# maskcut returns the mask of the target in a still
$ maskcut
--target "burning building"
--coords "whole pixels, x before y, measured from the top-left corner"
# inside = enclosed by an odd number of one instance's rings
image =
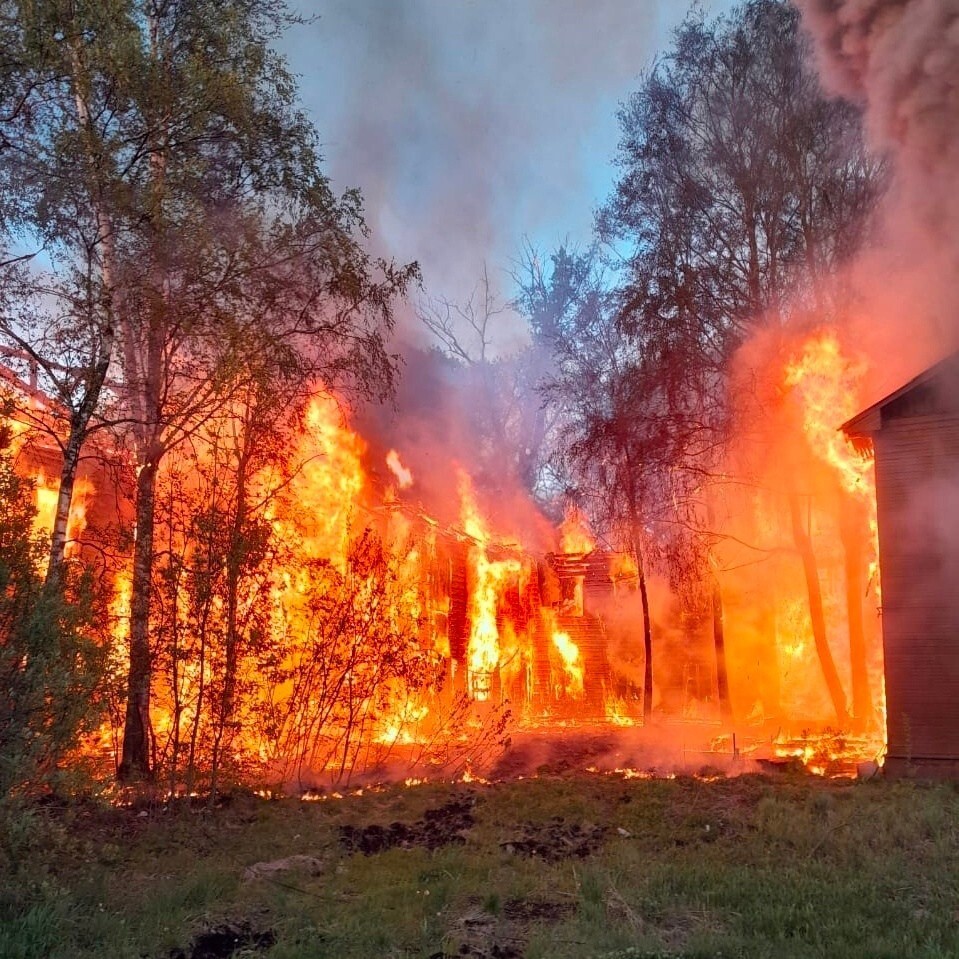
[[[394,501],[385,508],[395,517],[402,516],[423,547],[417,554],[414,576],[432,612],[425,622],[424,643],[440,651],[446,690],[480,704],[508,703],[520,718],[530,722],[555,720],[606,721],[613,698],[627,714],[641,716],[641,691],[616,670],[609,657],[610,631],[617,629],[605,616],[619,594],[635,590],[635,572],[625,558],[586,542],[576,543],[577,548],[538,556],[515,544],[493,541],[475,511],[470,487],[463,485],[466,506],[463,523],[443,527],[420,510]]]
[[[849,420],[842,428],[847,435],[874,447],[880,560],[882,571],[882,629],[884,645],[888,748],[886,770],[894,776],[913,772],[934,777],[959,775],[959,601],[955,587],[959,577],[959,357],[958,353],[938,363]]]

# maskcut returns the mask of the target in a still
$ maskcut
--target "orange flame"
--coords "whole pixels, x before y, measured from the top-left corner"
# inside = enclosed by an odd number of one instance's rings
[[[552,635],[552,643],[560,655],[566,676],[566,685],[565,692],[574,698],[580,698],[584,692],[584,669],[582,659],[578,648],[567,633],[560,631],[555,631]]]
[[[872,458],[863,455],[838,427],[860,410],[862,386],[868,367],[864,359],[845,355],[836,335],[829,330],[807,340],[800,354],[786,365],[785,384],[795,389],[803,410],[803,429],[813,451],[834,469],[844,490],[866,503],[871,540],[871,555],[869,565],[869,579],[878,599],[880,595],[878,552],[878,525],[874,467]]]
[[[386,457],[386,462],[388,467],[396,479],[400,489],[406,489],[413,485],[413,475],[411,471],[405,467],[398,453],[394,449],[390,449]]]
[[[865,361],[844,355],[836,335],[828,331],[807,340],[800,354],[786,364],[785,384],[795,388],[803,409],[803,428],[812,449],[836,470],[844,489],[874,503],[875,493],[872,462],[861,455],[846,435],[839,430],[839,425],[852,417],[859,410],[861,386],[867,370]]]
[[[869,365],[862,357],[845,352],[837,336],[832,331],[823,331],[809,338],[786,365],[784,382],[791,388],[802,412],[802,427],[809,446],[816,456],[831,469],[843,493],[862,504],[868,525],[868,582],[878,608],[880,602],[878,527],[874,466],[872,458],[863,454],[839,428],[840,424],[853,417],[862,406],[862,391]],[[871,684],[876,691],[873,697],[880,716],[884,716],[885,706],[881,644],[876,643],[868,667]],[[826,736],[815,748],[816,758],[812,760],[809,745],[804,743],[801,752],[793,749],[793,755],[801,756],[808,767],[823,766],[823,757],[835,759],[848,751],[845,743],[830,752],[831,744]],[[783,650],[798,661],[809,646],[804,637],[797,636],[792,646],[787,645]],[[866,751],[876,752],[882,743],[869,742]]]
[[[359,504],[367,482],[361,459],[367,446],[362,438],[347,427],[339,406],[332,396],[323,393],[313,399],[307,411],[305,432],[300,439],[297,460],[304,464],[290,486],[297,502],[309,508],[298,510],[295,520],[303,550],[309,558],[330,560],[340,571],[344,569],[353,513]],[[289,537],[292,532],[287,521],[284,536]]]
[[[471,480],[465,472],[460,471],[458,485],[461,504],[461,521],[464,531],[473,541],[469,551],[474,581],[470,602],[470,632],[467,650],[468,683],[471,695],[479,701],[490,698],[493,675],[501,662],[500,635],[497,617],[500,596],[510,577],[519,574],[522,565],[515,559],[491,560],[487,554],[492,536],[478,509]]]
[[[288,460],[294,467],[275,466],[252,479],[257,492],[281,490],[261,514],[283,547],[254,601],[267,610],[264,642],[285,676],[268,690],[248,660],[242,680],[253,702],[247,715],[281,708],[293,696],[296,672],[308,660],[318,618],[325,614],[323,586],[334,579],[331,569],[348,581],[359,610],[378,601],[373,583],[354,573],[349,549],[368,525],[381,534],[393,577],[388,610],[371,627],[351,626],[351,655],[361,646],[395,652],[383,635],[409,637],[410,646],[427,652],[448,678],[465,665],[465,690],[474,704],[470,722],[493,711],[474,703],[509,698],[521,721],[605,718],[612,725],[633,724],[636,635],[624,636],[602,667],[611,672],[600,681],[594,673],[593,640],[573,626],[571,617],[584,615],[582,574],[575,585],[577,599],[570,601],[571,573],[557,585],[552,572],[499,540],[479,506],[472,482],[465,472],[458,474],[459,528],[446,530],[428,517],[420,524],[410,506],[377,489],[363,469],[367,443],[347,424],[334,398],[324,393],[312,399]],[[802,432],[815,454],[838,475],[841,490],[870,504],[871,529],[876,530],[872,468],[835,427],[858,410],[865,363],[845,357],[834,334],[811,337],[786,364],[769,367],[775,381],[787,383],[801,413]],[[353,705],[364,715],[363,746],[416,746],[435,736],[444,716],[443,682],[414,688],[406,677],[394,676]],[[215,687],[222,663],[183,660],[175,682],[156,678],[153,726],[158,739],[183,733],[202,715],[198,690]],[[775,599],[775,634],[784,681],[804,671],[817,679],[806,604],[788,590]],[[559,531],[561,550],[594,574],[601,564],[582,559],[598,546],[580,510],[570,509]],[[238,762],[276,760],[278,751],[262,730],[238,723],[230,754]],[[636,601],[637,568],[631,559],[613,554],[609,559],[610,600]],[[694,682],[664,655],[655,664],[665,703],[672,687]],[[130,576],[126,569],[115,576],[114,620],[129,618]],[[454,566],[460,575],[457,649],[465,651],[465,663],[451,664]],[[394,449],[385,458],[399,490],[410,488],[414,476]],[[834,745],[802,743],[801,755],[807,765],[825,768],[821,759]],[[372,660],[359,655],[343,672],[343,684],[351,685]],[[81,489],[69,534],[75,538],[83,523],[86,491]],[[116,628],[117,675],[125,673],[124,628]],[[52,514],[56,494],[42,483],[37,489],[47,516]],[[302,721],[322,726],[315,700],[306,699]],[[631,670],[615,673],[614,655]],[[784,740],[777,748],[796,750],[795,740]],[[316,669],[328,668],[329,658],[315,658]],[[685,655],[689,645],[676,643],[675,656]],[[738,632],[729,629],[729,647],[734,650]],[[466,574],[459,547],[465,540]],[[436,551],[444,536],[452,545]],[[584,636],[582,651],[572,638]]]
[[[560,548],[562,552],[567,554],[588,553],[595,549],[596,543],[589,529],[586,519],[581,510],[573,505],[567,509],[563,522],[560,527]]]

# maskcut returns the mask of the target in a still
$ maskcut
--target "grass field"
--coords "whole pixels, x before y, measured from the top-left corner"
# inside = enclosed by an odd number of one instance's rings
[[[959,794],[953,786],[881,782],[825,782],[806,776],[639,780],[581,773],[496,784],[398,786],[310,803],[233,795],[218,808],[186,804],[117,808],[92,804],[37,808],[4,815],[0,892],[0,955],[7,959],[80,959],[84,957],[144,957],[162,959],[353,957],[485,957],[491,959],[566,957],[959,957]]]

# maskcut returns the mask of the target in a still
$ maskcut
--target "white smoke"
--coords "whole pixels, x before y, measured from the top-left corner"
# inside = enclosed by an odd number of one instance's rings
[[[821,79],[826,90],[862,105],[869,145],[890,163],[890,185],[878,215],[879,230],[873,247],[863,251],[844,280],[855,291],[846,317],[852,337],[864,345],[873,362],[873,390],[876,399],[899,386],[924,367],[959,347],[959,191],[954,184],[959,166],[959,0],[795,0],[814,43]]]
[[[824,84],[833,91],[861,101],[865,105],[868,136],[874,146],[893,154],[903,203],[901,215],[917,214],[923,231],[929,231],[935,244],[947,242],[954,257],[959,249],[959,192],[954,185],[959,163],[959,0],[797,0],[806,24],[815,39]]]

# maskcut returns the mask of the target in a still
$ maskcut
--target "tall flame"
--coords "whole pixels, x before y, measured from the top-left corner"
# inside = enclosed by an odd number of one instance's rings
[[[412,486],[414,480],[412,472],[405,466],[396,450],[392,449],[387,453],[386,460],[387,466],[396,479],[400,489],[406,489]]]
[[[861,455],[846,435],[838,429],[839,425],[853,416],[859,410],[861,386],[868,368],[863,360],[845,355],[834,333],[827,331],[809,339],[798,354],[785,367],[785,384],[796,389],[803,410],[803,428],[812,449],[835,469],[845,490],[873,502],[875,491],[872,462]]]
[[[834,469],[844,490],[866,504],[871,544],[869,579],[878,599],[880,592],[878,554],[878,523],[873,458],[863,455],[838,427],[860,409],[862,384],[869,367],[862,358],[846,356],[834,332],[824,331],[806,341],[800,353],[786,365],[785,384],[794,388],[801,404],[803,413],[803,430],[813,451]]]
[[[579,508],[572,506],[567,509],[563,522],[560,526],[560,548],[563,553],[589,553],[595,549],[596,543],[589,529],[585,516]]]
[[[554,631],[552,635],[552,641],[561,658],[565,675],[565,692],[574,698],[582,697],[584,690],[584,668],[580,652],[578,648],[567,633],[560,631]]]
[[[348,428],[336,400],[328,394],[320,394],[313,398],[309,406],[295,461],[303,464],[290,485],[293,497],[300,507],[293,516],[280,521],[284,536],[292,539],[298,535],[307,556],[312,559],[326,559],[342,571],[345,567],[353,514],[360,503],[368,481],[361,461],[367,445],[360,436]]]
[[[467,650],[468,681],[471,694],[476,700],[486,700],[490,697],[492,676],[500,664],[501,655],[499,627],[497,623],[497,614],[500,596],[509,578],[520,573],[521,565],[516,559],[491,560],[488,555],[491,538],[489,529],[478,508],[471,480],[465,472],[460,471],[458,484],[461,506],[461,521],[464,531],[472,540],[469,555],[474,581],[470,601],[470,631]]]

